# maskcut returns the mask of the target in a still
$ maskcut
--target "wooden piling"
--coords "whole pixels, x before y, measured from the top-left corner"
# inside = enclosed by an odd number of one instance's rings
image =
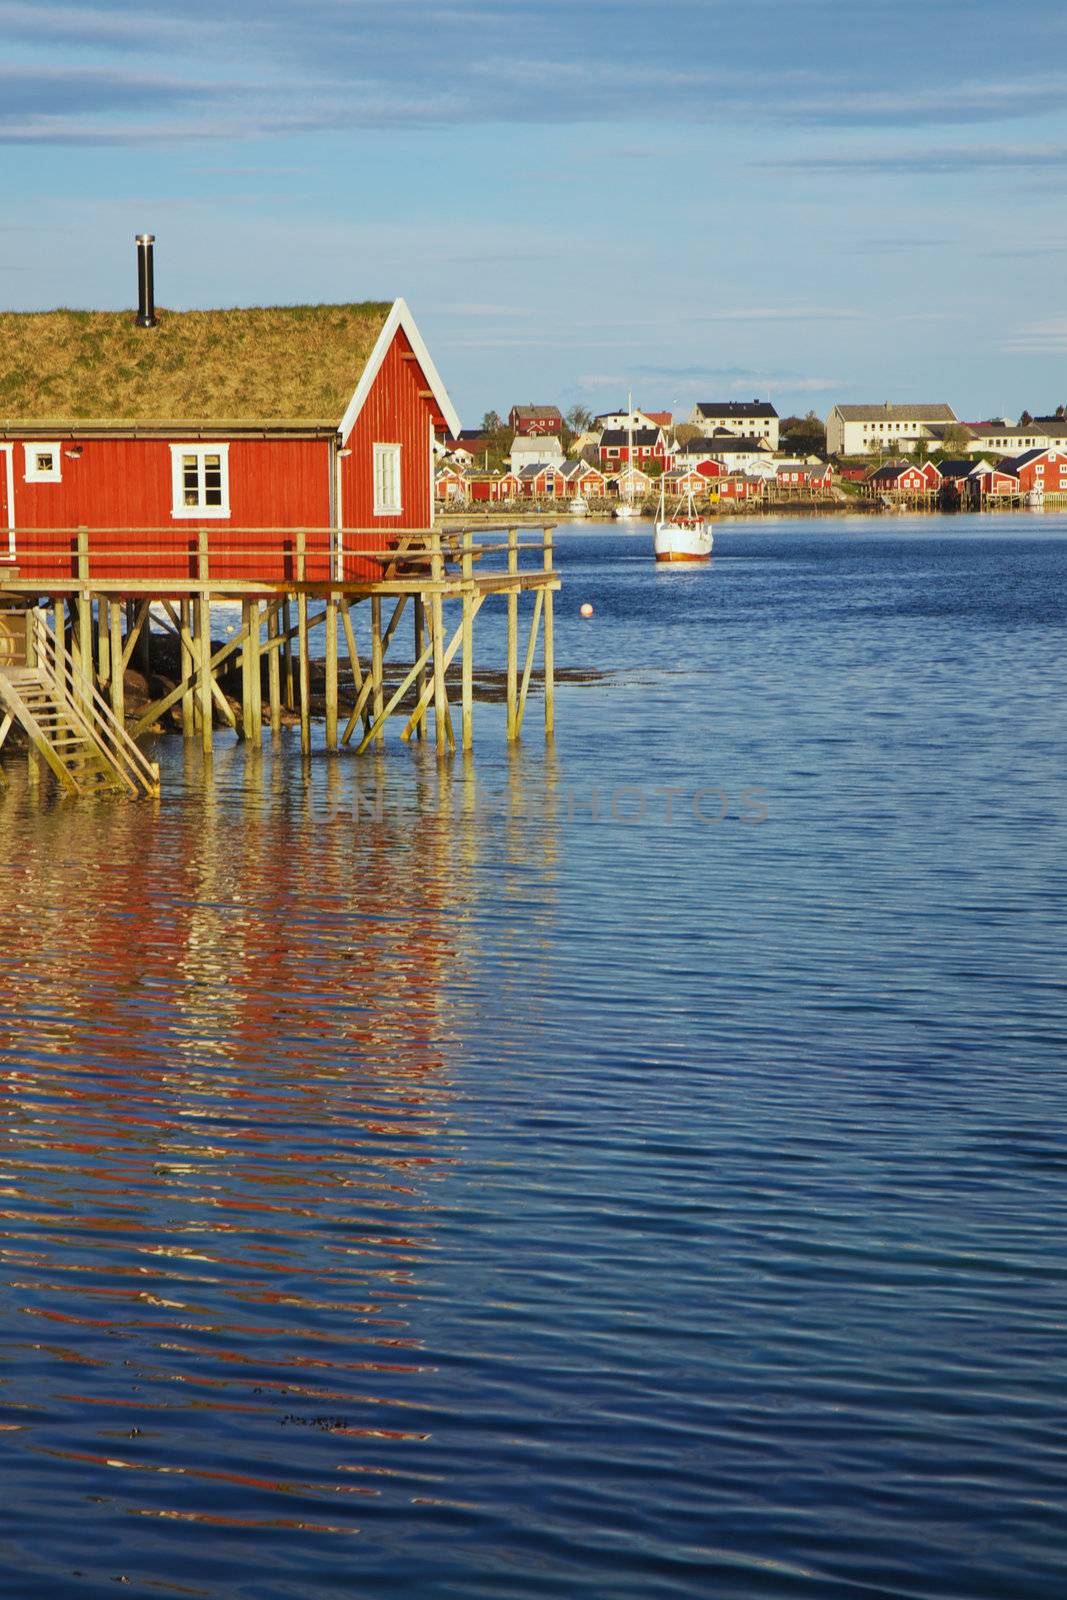
[[[213,710],[211,648],[211,617],[210,596],[205,587],[198,595],[197,602],[196,646],[198,661],[198,680],[202,749],[205,755],[210,755],[213,748]],[[201,584],[206,585],[209,580],[208,532],[202,528],[198,530],[198,573]]]
[[[372,720],[375,724],[380,721],[384,707],[383,653],[383,645],[381,623],[381,598],[376,595],[371,597],[371,669],[372,691]],[[384,742],[384,727],[379,727],[378,743]]]
[[[509,588],[507,595],[507,650],[506,673],[507,736],[510,742],[518,737],[518,586]],[[508,531],[507,569],[510,578],[518,575],[517,528],[511,527]]]
[[[473,748],[473,644],[474,598],[473,581],[473,536],[470,528],[464,528],[462,539],[462,576],[464,586],[462,600],[462,749],[465,753]]]
[[[272,734],[279,733],[281,725],[281,668],[280,651],[278,643],[278,623],[279,609],[276,601],[268,604],[267,627],[268,661],[268,690],[270,723]]]
[[[251,730],[249,736],[259,748],[262,743],[262,625],[263,619],[261,602],[257,599],[251,602],[251,630],[250,649],[251,653],[250,696]]]
[[[301,588],[298,595],[298,650],[300,745],[302,756],[309,756],[311,749],[310,726],[310,675],[308,617],[308,598],[303,586],[306,576],[306,535],[301,529],[297,535],[297,575]]]
[[[192,606],[187,598],[179,601],[179,616],[181,632],[180,667],[183,689],[181,701],[182,738],[191,739],[195,736],[195,702],[192,684],[194,673],[194,653],[189,643],[193,629]]]
[[[295,709],[294,674],[292,641],[293,635],[292,613],[290,600],[287,596],[282,603],[282,630],[283,636],[285,707],[291,714]]]
[[[416,662],[421,662],[425,649],[425,600],[420,593],[414,597],[413,611],[414,615],[414,658]],[[425,667],[420,666],[416,675],[416,703],[421,703],[425,695],[426,683]],[[425,736],[424,722],[421,718],[415,725],[414,736],[417,740],[422,740]]]
[[[554,733],[554,595],[552,589],[546,585],[544,590],[543,627],[544,711],[545,733],[550,738]],[[544,530],[544,571],[549,574],[553,569],[554,556],[553,529],[549,527]]]
[[[338,652],[338,596],[331,592],[326,601],[325,635],[325,738],[327,749],[336,750],[338,743],[338,671],[339,667]]]
[[[240,736],[244,740],[251,737],[253,720],[251,683],[252,675],[252,647],[251,638],[252,616],[252,602],[244,599],[241,604],[241,627],[242,631],[241,664],[242,714]]]
[[[447,709],[447,699],[445,677],[443,607],[441,589],[444,573],[444,564],[440,533],[436,531],[431,534],[431,577],[433,585],[431,596],[431,628],[433,647],[434,707],[436,748],[439,758],[448,752],[448,737],[446,725]]]
[[[122,616],[121,602],[110,599],[107,603],[109,632],[110,670],[110,694],[112,711],[117,721],[123,725],[125,717],[124,676],[121,620]],[[57,639],[56,644],[57,658],[61,648],[61,641]]]

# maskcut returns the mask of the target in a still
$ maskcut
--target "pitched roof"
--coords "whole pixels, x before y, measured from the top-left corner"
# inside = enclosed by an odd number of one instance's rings
[[[705,436],[694,439],[679,448],[679,454],[693,456],[764,453],[767,449],[766,440],[757,437],[735,435],[723,431],[711,436]]]
[[[561,414],[557,406],[517,405],[512,408],[512,414],[522,420],[528,421],[535,420],[561,420]]]
[[[560,467],[550,462],[539,462],[530,464],[522,468],[518,474],[518,478],[535,478],[543,474],[562,475]]]
[[[595,474],[602,477],[599,467],[582,458],[566,460],[559,469],[567,481],[572,478]]]
[[[59,310],[40,313],[0,312],[0,415],[23,422],[61,420],[124,423],[175,421],[213,425],[221,421],[318,422],[338,426],[394,308],[387,302],[361,304],[265,307],[159,313],[158,327],[140,330],[129,312]]]
[[[659,438],[661,430],[657,428],[634,428],[632,432],[633,444],[640,446],[653,446]],[[600,442],[602,446],[614,446],[628,443],[631,431],[624,428],[604,430]]]
[[[721,402],[699,402],[695,408],[696,412],[705,417],[728,417],[736,419],[775,418],[779,415],[774,406],[767,402],[757,400],[750,402],[725,401]]]
[[[838,405],[834,408],[843,421],[882,421],[952,423],[958,421],[951,407],[946,404],[928,404],[902,405],[886,403],[881,405]]]
[[[940,471],[943,478],[954,477],[966,477],[976,470],[982,464],[973,457],[944,459],[940,465]]]

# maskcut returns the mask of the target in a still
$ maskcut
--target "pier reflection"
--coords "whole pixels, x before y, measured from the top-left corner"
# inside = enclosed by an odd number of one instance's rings
[[[323,762],[310,784],[282,750],[261,754],[219,749],[211,784],[198,784],[196,752],[178,750],[188,790],[168,805],[30,805],[24,784],[0,793],[0,870],[4,887],[4,966],[0,994],[0,1278],[7,1292],[6,1341],[19,1355],[0,1379],[0,1418],[22,1449],[27,1545],[40,1534],[34,1496],[66,1497],[65,1529],[76,1542],[79,1504],[91,1493],[121,1548],[132,1514],[171,1523],[352,1531],[350,1501],[423,1491],[436,1480],[406,1447],[430,1439],[437,1380],[423,1337],[424,1308],[445,1291],[437,1280],[439,1195],[462,1156],[450,1055],[478,1000],[479,888],[486,823],[470,767],[345,761]]]

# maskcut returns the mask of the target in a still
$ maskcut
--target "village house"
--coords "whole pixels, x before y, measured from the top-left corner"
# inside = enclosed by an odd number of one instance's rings
[[[564,460],[564,452],[560,436],[531,436],[515,435],[509,455],[509,465],[512,472],[519,477],[528,466],[550,463],[557,467],[561,467]]]
[[[695,404],[689,418],[690,423],[700,428],[706,436],[720,430],[766,440],[774,452],[778,450],[780,422],[777,411],[772,404],[755,399],[751,402],[702,402]]]
[[[974,454],[1018,455],[1032,449],[1046,449],[1054,442],[1067,440],[1067,423],[1055,418],[1049,419],[1042,418],[1025,425],[1019,424],[1011,426],[996,422],[968,424],[969,441],[967,448]]]
[[[525,467],[518,475],[523,497],[539,499],[561,497],[565,494],[566,483],[563,471],[554,464],[542,462]]]
[[[633,499],[643,499],[657,492],[652,478],[636,465],[623,468],[617,476],[608,480],[607,485],[609,492],[613,492],[624,498]]]
[[[487,472],[473,472],[467,478],[471,502],[482,503],[502,503],[514,501],[520,497],[521,486],[517,477],[513,473]]]
[[[602,466],[612,470],[629,462],[631,443],[634,464],[642,467],[653,461],[658,461],[665,469],[674,463],[667,444],[664,430],[656,426],[631,430],[625,429],[607,429],[602,433],[599,446],[599,458]]]
[[[731,500],[748,500],[762,498],[766,492],[766,481],[761,477],[755,477],[745,474],[731,472],[718,480],[714,488],[721,498]]]
[[[669,412],[648,412],[635,408],[629,412],[621,410],[602,414],[595,416],[593,426],[600,433],[606,430],[627,429],[666,428],[671,425],[673,415]]]
[[[1036,490],[1047,496],[1067,495],[1067,448],[1054,447],[1044,449],[1033,449],[1014,457],[1005,458],[997,463],[1001,470],[1016,477],[1022,491],[1028,493]]]
[[[556,406],[529,405],[513,406],[509,415],[509,426],[513,433],[521,437],[532,438],[550,436],[562,436],[563,424],[562,415]]]
[[[685,496],[691,493],[696,496],[704,494],[708,488],[708,480],[701,472],[691,467],[674,467],[663,475],[664,492],[669,496]]]
[[[463,472],[455,465],[448,463],[438,469],[435,476],[436,495],[439,502],[466,502],[469,496],[468,481]]]
[[[565,486],[565,492],[568,497],[601,498],[606,494],[606,480],[604,475],[597,467],[582,459],[568,460],[562,468]]]
[[[916,497],[930,493],[930,483],[922,468],[914,464],[900,461],[885,464],[869,473],[865,481],[868,494],[873,497],[890,496],[901,498]]]
[[[834,405],[827,419],[827,452],[834,456],[883,455],[891,451],[900,452],[912,450],[920,443],[928,445],[934,437],[932,426],[943,425],[959,425],[954,411],[946,404],[899,405],[888,403],[881,405]]]
[[[122,551],[139,551],[136,575],[143,580],[188,577],[190,537],[205,524],[231,578],[283,579],[293,550],[286,530],[307,529],[308,576],[358,576],[378,571],[353,553],[379,546],[394,530],[429,529],[434,518],[433,443],[437,432],[459,433],[459,419],[405,302],[157,313],[143,287],[140,313],[51,311],[0,315],[0,376],[4,381],[4,420],[0,424],[0,560],[16,565],[24,579],[69,574],[69,544],[28,530],[86,528],[94,573],[105,576],[129,570]]]

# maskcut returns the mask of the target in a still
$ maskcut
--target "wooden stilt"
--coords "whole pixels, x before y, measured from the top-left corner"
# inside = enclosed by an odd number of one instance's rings
[[[336,594],[331,594],[327,597],[325,633],[325,736],[327,749],[336,750],[338,741],[338,602]]]
[[[244,599],[241,604],[242,629],[243,641],[241,649],[241,670],[242,716],[240,737],[245,740],[251,736],[253,722],[251,685],[252,675],[252,646],[251,642],[252,602]]]
[[[518,588],[512,587],[507,592],[507,657],[506,668],[507,736],[509,742],[518,737],[518,712],[517,705],[518,683]],[[508,529],[508,577],[518,575],[518,557],[517,530],[513,527]]]
[[[384,728],[381,724],[384,705],[383,659],[384,655],[381,625],[381,598],[376,595],[371,597],[371,667],[372,689],[372,721],[379,726],[378,743],[384,742]]]
[[[204,590],[197,599],[197,632],[196,645],[199,673],[199,700],[202,748],[205,755],[210,755],[213,748],[213,726],[211,644],[211,611],[209,594]],[[199,549],[199,561],[198,566],[200,581],[206,584],[209,577],[208,541],[207,530],[201,528],[198,533]]]
[[[308,598],[302,587],[298,597],[298,657],[299,687],[300,743],[302,755],[310,756],[310,668],[308,648]],[[306,572],[306,538],[301,530],[297,536],[297,570],[298,580],[303,586]]]
[[[180,652],[180,668],[183,687],[181,702],[182,730],[184,739],[192,739],[195,735],[195,702],[192,684],[194,673],[194,653],[190,643],[192,635],[192,608],[189,599],[182,599],[179,608],[180,626],[182,633]]]
[[[547,586],[544,590],[543,645],[544,692],[544,715],[546,738],[554,735],[554,593]],[[546,573],[553,571],[553,528],[546,528],[544,532],[544,569]]]
[[[464,528],[463,535],[462,574],[464,585],[462,600],[462,750],[469,751],[473,746],[473,631],[474,609],[473,574],[473,536],[470,528]]]
[[[425,649],[425,602],[422,594],[414,596],[414,655],[417,662],[422,660]],[[419,669],[416,679],[416,702],[421,703],[425,692],[426,684],[425,667]],[[421,718],[415,726],[415,737],[421,741],[425,736],[424,722]]]
[[[79,589],[77,601],[79,649],[79,672],[86,685],[92,686],[94,670],[92,635],[92,602],[88,586],[90,573],[89,566],[88,528],[80,527],[78,531],[78,551]]]
[[[543,605],[543,591],[538,591],[536,595],[519,696],[516,726],[516,736],[520,735],[525,710],[539,630]]]
[[[292,614],[290,600],[287,596],[282,603],[282,630],[284,638],[284,687],[286,708],[291,714],[295,709],[294,675],[292,642],[293,634]]]
[[[275,642],[278,638],[278,618],[279,610],[277,602],[272,602],[268,605],[267,628],[268,652],[268,685],[270,724],[272,733],[279,733],[281,725],[281,666],[279,646]]]
[[[350,663],[357,700],[357,707],[365,705],[364,690],[365,686],[348,599],[341,599],[341,611]],[[342,742],[347,744],[355,725],[355,721],[359,713],[357,708],[342,738]],[[364,708],[363,715],[365,728],[370,726],[370,714]]]
[[[112,710],[117,721],[121,724],[125,719],[124,677],[121,624],[122,610],[120,602],[112,600],[108,602],[109,635],[111,676],[110,693]],[[57,639],[56,648],[58,656],[62,644]]]
[[[110,622],[111,602],[109,598],[101,597],[97,601],[96,626],[97,644],[97,681],[102,692],[110,685],[111,670],[110,653]]]
[[[262,607],[259,599],[252,601],[250,618],[251,630],[251,680],[250,687],[251,737],[259,748],[262,743]]]
[[[431,576],[434,586],[431,598],[431,623],[433,654],[435,734],[437,753],[440,758],[448,751],[448,735],[446,726],[447,704],[444,652],[443,603],[440,588],[444,573],[444,565],[440,532],[434,532],[431,536]]]

